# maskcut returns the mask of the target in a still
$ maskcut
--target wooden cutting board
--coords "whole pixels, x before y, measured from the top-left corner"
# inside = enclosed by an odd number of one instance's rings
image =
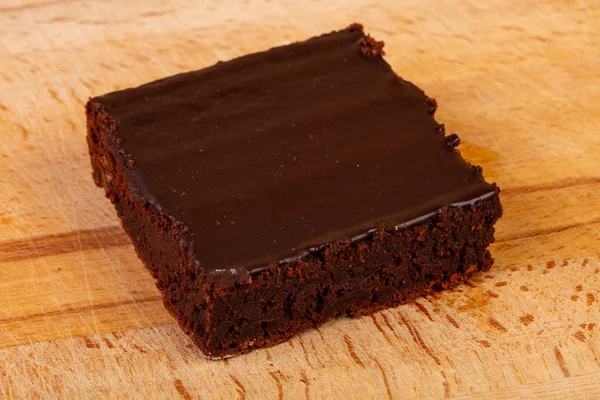
[[[600,398],[600,44],[600,3],[595,0],[518,1],[328,0],[237,1],[199,2],[193,0],[129,2],[113,0],[2,0],[0,12],[0,398],[238,398],[242,399],[439,398]],[[362,22],[373,36],[386,42],[386,58],[400,75],[416,83],[439,102],[438,119],[462,138],[461,152],[469,161],[482,165],[487,178],[500,184],[505,215],[497,226],[497,240],[492,249],[497,265],[459,288],[357,320],[339,319],[276,347],[221,362],[205,361],[164,309],[154,283],[137,258],[109,202],[92,182],[85,138],[84,104],[89,95],[98,95],[343,27],[354,21]]]

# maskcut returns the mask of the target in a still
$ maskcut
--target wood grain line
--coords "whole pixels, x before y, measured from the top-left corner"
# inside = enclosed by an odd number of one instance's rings
[[[384,322],[390,331],[398,340],[402,340],[401,336],[400,336],[392,326],[388,318],[384,312],[382,312],[378,314],[382,316]]]
[[[303,353],[304,358],[307,363],[310,367],[314,367],[313,366],[308,356],[308,354],[303,340],[301,335],[299,335],[298,340],[301,346]]]
[[[241,383],[234,375],[230,374],[229,375],[230,377],[233,381],[236,386],[236,391],[238,395],[239,400],[245,400],[246,398],[246,390],[244,386]]]
[[[178,379],[175,379],[173,383],[175,388],[180,395],[184,400],[191,400],[192,398],[190,394],[188,392],[183,385],[182,381]]]
[[[561,370],[565,377],[570,377],[570,373],[566,366],[565,361],[560,350],[556,345],[554,349],[555,357]]]
[[[113,247],[126,245],[130,243],[129,239],[126,234],[120,226],[110,226],[103,228],[73,231],[65,233],[40,236],[22,240],[18,240],[0,243],[0,263],[20,261],[28,259],[96,249]]]
[[[112,349],[114,348],[114,344],[107,338],[103,337],[102,340],[105,344],[108,347],[106,348]]]
[[[100,345],[99,344],[94,342],[88,337],[83,337],[83,339],[85,343],[86,348],[91,349],[99,349],[100,347]]]
[[[377,320],[375,314],[372,314],[371,317],[372,319],[374,324],[378,330],[384,337],[389,344],[392,345],[393,345],[390,339]]]
[[[30,314],[18,317],[15,317],[0,319],[0,326],[4,324],[19,322],[25,322],[32,319],[49,317],[54,316],[62,316],[68,314],[72,314],[95,310],[115,308],[126,305],[148,303],[161,301],[161,296],[152,296],[143,298],[111,303],[98,304],[90,306],[57,310],[41,313]]]
[[[596,301],[596,298],[594,294],[592,293],[587,293],[586,297],[587,301],[587,305],[590,306]]]
[[[310,400],[310,384],[306,375],[303,370],[300,373],[301,377],[300,381],[304,383],[305,387],[305,398],[308,400]]]
[[[22,4],[17,6],[9,7],[0,7],[0,13],[9,13],[29,10],[34,9],[42,8],[54,5],[62,5],[70,3],[78,3],[86,0],[52,0],[42,3],[30,3]]]
[[[499,239],[495,240],[496,244],[500,243],[504,243],[512,241],[531,238],[557,233],[584,226],[589,226],[597,224],[600,224],[600,218],[590,221],[567,225],[560,227],[546,229],[534,230],[527,232],[523,233],[519,233],[512,235],[507,235]]]
[[[591,185],[600,183],[600,177],[589,177],[591,178],[568,179],[556,182],[549,184],[545,184],[526,186],[522,186],[511,188],[501,189],[501,194],[504,195],[522,194],[526,194],[544,191],[556,190],[574,187],[578,186]]]
[[[455,319],[448,314],[446,314],[446,317],[447,319],[455,328],[460,329],[460,326]]]
[[[448,380],[446,375],[444,371],[442,371],[444,370],[440,371],[443,378],[444,396],[445,398],[449,398],[450,396],[450,389]]]
[[[141,13],[140,16],[145,17],[158,17],[172,14],[176,11],[173,9],[169,9],[164,11],[159,12],[155,11],[150,11]]]
[[[375,357],[371,356],[369,357],[374,361],[382,376],[384,384],[386,390],[387,398],[391,400],[393,399],[392,393],[389,384],[385,371],[383,367],[379,361],[375,358]]]
[[[413,339],[436,363],[438,365],[442,365],[439,359],[433,352],[425,343],[420,334],[409,322],[402,314],[399,314],[402,322],[407,328]]]
[[[413,303],[416,308],[417,308],[424,313],[429,320],[433,322],[434,321],[432,317],[426,307],[417,301],[414,301]]]
[[[502,325],[498,320],[490,316],[489,321],[490,326],[491,326],[496,329],[502,333],[506,333],[508,332],[507,328]]]
[[[275,381],[278,393],[278,400],[282,400],[283,398],[283,388],[281,382],[277,376],[277,375],[275,372],[271,371],[269,371],[269,373],[273,379]]]
[[[355,351],[354,346],[351,340],[351,339],[348,335],[344,335],[344,340],[345,342],[351,357],[355,363],[363,368],[365,368],[365,366],[361,359],[358,356]]]

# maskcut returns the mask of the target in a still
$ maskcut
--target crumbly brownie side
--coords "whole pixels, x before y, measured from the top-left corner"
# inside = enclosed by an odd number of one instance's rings
[[[335,316],[359,316],[369,314],[381,309],[406,303],[431,291],[452,287],[465,280],[475,272],[488,270],[493,262],[487,247],[493,240],[494,224],[502,212],[497,194],[473,205],[445,208],[437,215],[421,223],[399,230],[380,228],[367,239],[355,242],[341,241],[324,247],[320,250],[287,265],[275,264],[253,276],[251,282],[229,286],[212,285],[207,290],[212,301],[206,306],[212,325],[206,330],[201,329],[203,321],[196,321],[188,315],[183,315],[182,325],[194,342],[213,358],[221,358],[281,343],[301,332],[319,325]]]
[[[206,302],[201,285],[196,285],[197,281],[202,281],[201,275],[189,252],[182,244],[181,233],[185,231],[185,227],[165,214],[155,209],[152,204],[139,195],[136,182],[132,181],[127,169],[132,167],[129,156],[120,149],[115,123],[100,104],[90,99],[86,107],[87,119],[87,138],[93,171],[93,177],[96,184],[105,190],[106,195],[113,203],[124,228],[131,240],[138,256],[156,280],[157,287],[161,292],[164,305],[179,322],[186,318],[195,320],[196,328],[203,331],[206,324]]]

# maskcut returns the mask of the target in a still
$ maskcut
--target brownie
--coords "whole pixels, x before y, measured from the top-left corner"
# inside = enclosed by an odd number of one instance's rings
[[[498,187],[483,180],[481,169],[464,161],[457,150],[458,136],[447,134],[433,116],[438,104],[413,84],[397,76],[383,58],[383,44],[363,32],[362,26],[355,24],[343,30],[225,62],[90,99],[86,108],[89,147],[95,183],[106,190],[139,256],[155,278],[167,308],[208,358],[217,359],[276,344],[336,316],[359,316],[406,302],[435,290],[452,286],[493,265],[488,246],[493,240],[494,224],[502,214]]]

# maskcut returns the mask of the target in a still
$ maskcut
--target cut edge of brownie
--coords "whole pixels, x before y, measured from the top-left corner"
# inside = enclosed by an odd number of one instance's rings
[[[104,188],[106,197],[113,203],[124,229],[130,238],[138,256],[156,280],[157,287],[161,292],[164,305],[178,320],[182,314],[176,302],[181,301],[192,301],[194,305],[193,315],[202,320],[205,316],[206,302],[202,290],[195,285],[196,280],[202,280],[189,249],[184,246],[182,236],[187,230],[185,225],[159,210],[139,193],[139,189],[131,179],[129,169],[133,164],[130,156],[119,148],[120,140],[116,134],[116,124],[100,104],[91,99],[86,104],[87,124],[87,140],[91,159],[93,179],[97,186]],[[183,292],[184,296],[196,295],[192,298],[179,298]]]
[[[487,248],[493,241],[494,224],[502,214],[497,185],[491,195],[473,202],[443,207],[431,215],[404,226],[381,226],[360,240],[342,240],[322,246],[295,260],[274,263],[252,272],[250,278],[237,282],[220,282],[206,277],[185,241],[186,226],[158,209],[142,195],[131,173],[134,160],[120,148],[116,124],[100,103],[92,99],[86,104],[88,140],[95,184],[105,189],[106,195],[114,205],[126,231],[131,239],[138,255],[156,280],[165,306],[208,359],[219,359],[246,353],[254,349],[278,344],[301,332],[319,325],[336,316],[361,316],[404,303],[437,289],[453,287],[476,272],[488,270],[494,262]],[[365,35],[366,40],[361,44],[368,55],[382,55],[384,45]],[[430,114],[434,114],[438,104],[430,98],[425,106]],[[459,141],[455,134],[447,138],[449,147],[456,147]],[[363,29],[356,24],[348,29]],[[472,167],[481,175],[481,167]]]
[[[494,262],[487,248],[493,240],[494,229],[492,223],[501,213],[499,198],[495,195],[487,200],[461,207],[447,207],[423,222],[397,230],[392,227],[380,227],[370,237],[357,241],[340,241],[324,246],[316,252],[285,265],[276,263],[254,276],[251,282],[241,285],[211,288],[211,315],[225,317],[213,322],[221,330],[205,332],[183,321],[184,329],[196,343],[216,357],[244,353],[253,349],[278,344],[301,332],[319,325],[332,318],[339,316],[355,317],[370,314],[382,309],[399,305],[436,290],[454,287],[476,272],[489,270]]]

